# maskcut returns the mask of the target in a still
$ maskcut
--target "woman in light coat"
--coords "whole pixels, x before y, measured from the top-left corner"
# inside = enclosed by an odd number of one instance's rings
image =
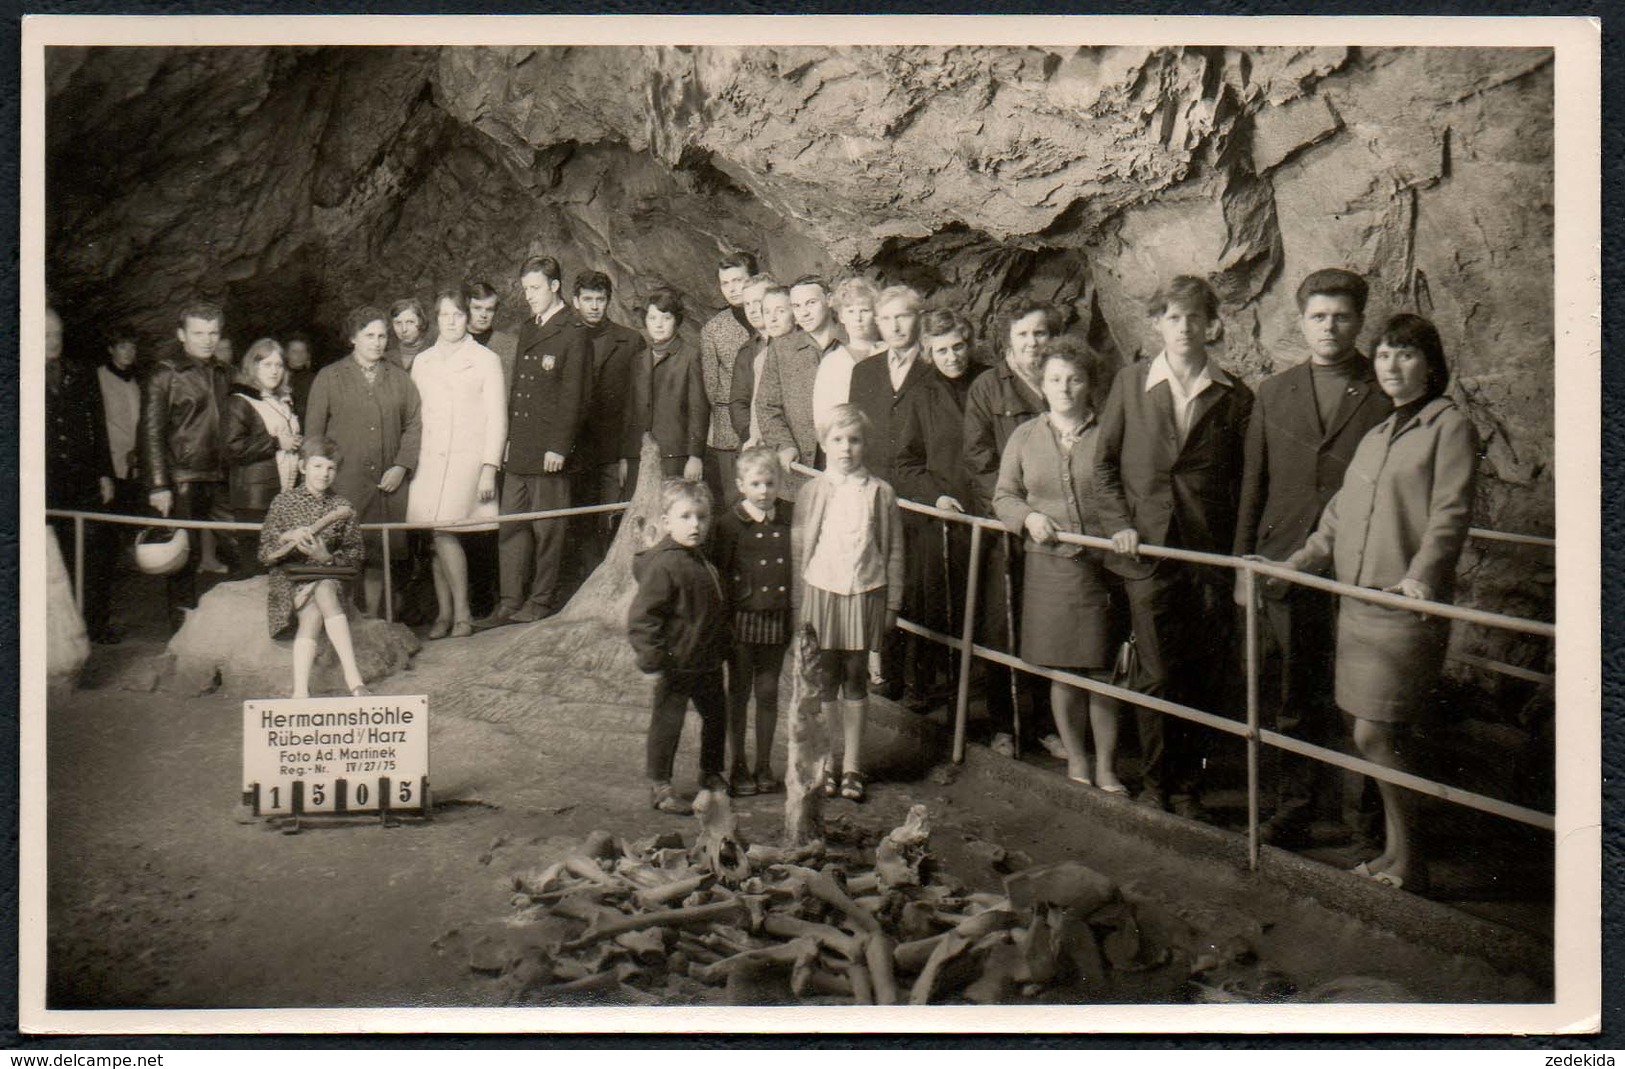
[[[472,633],[468,594],[467,563],[458,532],[495,529],[495,523],[463,526],[459,521],[497,517],[496,475],[507,438],[507,399],[500,357],[468,335],[468,298],[462,290],[448,290],[436,296],[438,341],[414,359],[411,375],[421,399],[423,433],[418,465],[409,492],[407,519],[416,523],[460,523],[456,530],[437,530],[434,535],[434,580],[439,613],[428,637],[464,637]]]
[[[1394,316],[1379,335],[1372,364],[1381,389],[1392,399],[1396,411],[1362,438],[1340,489],[1323,513],[1316,532],[1284,563],[1299,570],[1320,571],[1331,565],[1337,581],[1423,600],[1449,602],[1453,595],[1456,566],[1469,531],[1478,449],[1476,435],[1468,418],[1444,393],[1449,378],[1442,343],[1435,326],[1417,315]],[[1396,730],[1428,710],[1449,638],[1449,619],[1385,607],[1344,596],[1339,605],[1335,690],[1337,705],[1354,718],[1353,740],[1364,757],[1386,767],[1399,767]],[[1428,870],[1413,841],[1415,795],[1379,779],[1385,811],[1385,851],[1354,871],[1390,886],[1426,892]]]

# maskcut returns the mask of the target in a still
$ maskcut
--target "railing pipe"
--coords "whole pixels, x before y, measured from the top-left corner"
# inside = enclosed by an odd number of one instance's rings
[[[1256,872],[1259,861],[1259,729],[1260,707],[1258,602],[1255,573],[1245,570],[1241,573],[1243,594],[1246,600],[1245,613],[1247,734],[1246,741],[1248,796],[1248,850],[1249,868]]]
[[[1004,604],[1006,628],[1005,635],[1012,654],[1018,653],[1014,604],[1014,569],[1011,533],[1006,529],[1002,536],[1001,548],[1003,552]],[[1009,674],[1009,682],[1013,752],[1018,759],[1023,755],[1023,737],[1020,701],[1020,676],[1012,670]]]
[[[980,581],[983,526],[972,526],[966,598],[961,633],[960,666],[956,697],[953,760],[956,765],[964,761],[969,702],[969,686],[974,654],[974,623],[977,618]]]
[[[391,538],[389,532],[381,532],[382,558],[382,587],[383,613],[385,621],[393,624],[393,594]]]
[[[73,531],[75,560],[74,571],[74,591],[76,608],[81,621],[84,621],[85,603],[84,577],[85,571],[85,516],[77,513],[74,517]]]

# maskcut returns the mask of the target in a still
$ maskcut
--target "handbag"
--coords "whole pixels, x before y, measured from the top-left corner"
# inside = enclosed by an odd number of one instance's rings
[[[1130,634],[1121,644],[1112,669],[1111,684],[1130,690],[1139,690],[1142,676],[1139,655],[1134,635]]]
[[[349,564],[326,564],[311,562],[294,562],[282,565],[283,574],[293,582],[313,581],[325,579],[354,579],[360,575],[359,565]]]

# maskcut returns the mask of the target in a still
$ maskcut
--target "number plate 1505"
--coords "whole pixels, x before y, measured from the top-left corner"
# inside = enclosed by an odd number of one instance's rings
[[[353,698],[251,700],[244,703],[243,789],[260,815],[325,814],[423,809],[428,769],[428,720],[426,695]]]

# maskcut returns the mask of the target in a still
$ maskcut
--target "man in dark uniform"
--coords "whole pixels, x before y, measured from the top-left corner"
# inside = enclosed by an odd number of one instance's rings
[[[45,455],[46,499],[47,507],[80,511],[102,510],[113,501],[115,486],[99,383],[94,369],[63,357],[63,325],[55,310],[46,309],[46,451]],[[109,581],[116,544],[110,525],[86,523],[83,602],[86,632],[92,642],[105,643],[118,641],[110,627]],[[73,520],[51,520],[70,578],[75,572],[76,551]]]
[[[1324,269],[1306,276],[1297,292],[1300,326],[1311,358],[1265,380],[1258,388],[1247,431],[1234,552],[1281,562],[1303,545],[1318,523],[1322,510],[1339,489],[1359,441],[1394,410],[1391,402],[1377,386],[1369,360],[1356,348],[1369,290],[1364,278],[1343,269]],[[1326,746],[1339,736],[1340,720],[1333,701],[1336,607],[1332,595],[1284,583],[1278,592],[1265,592],[1260,620],[1264,724],[1310,743]],[[1309,845],[1314,814],[1334,798],[1340,774],[1318,775],[1312,759],[1282,751],[1272,816],[1260,826],[1261,841],[1287,848]],[[1239,572],[1236,589],[1236,604],[1246,606]]]
[[[587,392],[587,415],[579,451],[582,461],[575,498],[581,504],[602,504],[626,500],[634,488],[625,483],[627,466],[619,455],[632,363],[645,344],[638,331],[615,322],[608,314],[613,283],[602,271],[579,272],[574,281],[573,307],[593,349],[593,362]],[[618,526],[619,513],[582,517],[582,576],[589,574],[606,555],[609,541]]]
[[[509,437],[505,454],[501,508],[506,515],[570,507],[570,464],[584,416],[593,355],[590,341],[562,300],[560,266],[552,257],[531,257],[521,268],[521,285],[531,314],[520,330],[509,397]],[[538,620],[558,612],[558,570],[569,526],[567,520],[552,519],[502,525],[499,541],[501,592],[497,608],[476,626],[486,628]]]
[[[182,519],[231,520],[225,482],[226,466],[220,443],[220,414],[227,382],[213,361],[223,323],[223,313],[217,305],[196,302],[182,310],[177,336],[182,351],[159,358],[144,384],[141,423],[138,439],[149,503],[160,515]],[[178,628],[183,618],[180,609],[197,605],[195,575],[203,541],[194,535],[186,567],[168,579],[167,598],[171,627]]]

